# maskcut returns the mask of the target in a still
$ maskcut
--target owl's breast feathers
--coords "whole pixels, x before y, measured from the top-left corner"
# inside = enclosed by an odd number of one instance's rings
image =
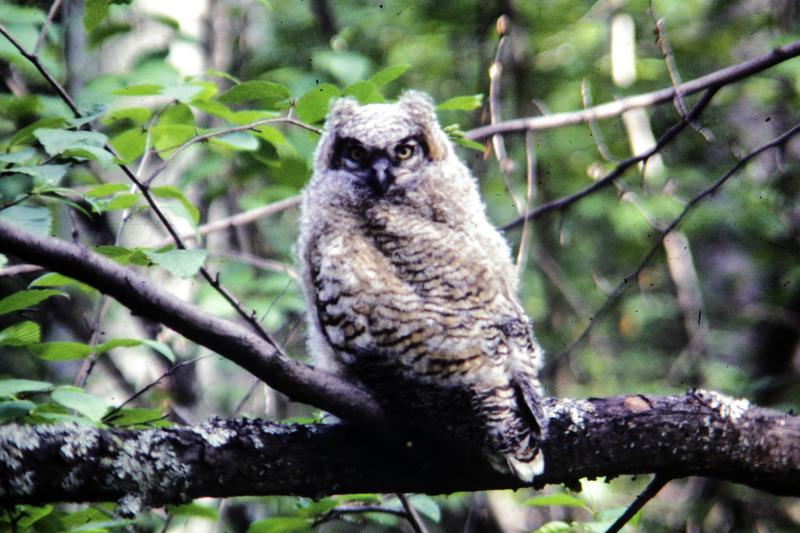
[[[377,393],[390,413],[414,417],[418,423],[438,425],[457,438],[482,439],[484,444],[500,452],[529,448],[532,460],[543,415],[539,407],[537,373],[539,353],[533,339],[529,321],[504,283],[496,262],[508,259],[488,257],[480,243],[463,231],[410,214],[395,206],[383,205],[372,209],[357,228],[330,224],[310,246],[307,259],[314,291],[317,314],[322,332],[343,364]]]

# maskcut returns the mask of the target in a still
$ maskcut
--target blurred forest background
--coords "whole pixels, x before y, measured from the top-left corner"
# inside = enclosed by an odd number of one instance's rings
[[[0,0],[0,24],[66,88],[98,133],[82,132],[65,102],[8,40],[0,36],[0,217],[89,246],[147,273],[154,281],[220,317],[236,314],[214,288],[195,273],[202,262],[293,356],[306,361],[303,308],[293,256],[298,214],[295,199],[308,179],[317,134],[303,125],[321,127],[328,99],[346,92],[365,102],[396,98],[406,88],[425,90],[440,104],[440,119],[457,137],[491,121],[489,68],[497,59],[494,121],[563,112],[672,86],[676,74],[685,82],[800,39],[800,8],[795,0],[601,0],[382,2],[311,0],[63,0],[38,42],[51,2]],[[641,167],[632,167],[612,186],[506,234],[516,254],[521,242],[522,300],[548,356],[545,384],[549,395],[579,397],[643,393],[678,394],[692,387],[708,388],[792,413],[800,407],[800,142],[766,152],[701,201],[661,246],[658,234],[697,196],[745,155],[800,121],[800,60],[793,59],[722,88],[695,123]],[[230,362],[159,328],[152,317],[136,316],[87,287],[7,258],[0,272],[0,297],[22,293],[26,306],[0,305],[0,420],[41,424],[66,421],[131,427],[200,422],[213,415],[310,421],[322,415],[304,405],[291,403]],[[520,212],[583,189],[633,154],[641,152],[680,119],[679,107],[668,102],[592,123],[504,135],[505,156],[499,163],[488,139],[462,143],[461,154],[477,176],[492,219],[499,227],[517,219]],[[18,525],[38,530],[241,531],[376,531],[409,530],[403,518],[384,512],[335,514],[340,507],[402,509],[394,496],[360,495],[314,501],[290,497],[233,498],[149,511],[132,521],[115,518],[114,505],[30,507]],[[532,531],[596,531],[608,525],[646,484],[646,478],[583,481],[581,493],[560,488],[411,498],[431,531]],[[800,502],[705,478],[672,481],[628,528],[632,531],[798,531]],[[108,141],[141,180],[149,179],[161,208],[197,251],[187,256],[163,247],[172,242],[146,202],[101,146]],[[288,115],[302,125],[284,121],[220,135],[215,130]],[[229,224],[193,239],[196,228],[225,219]],[[625,289],[612,306],[603,304],[618,287]],[[20,516],[8,510],[0,521],[7,525]],[[107,412],[142,391],[120,411]],[[500,55],[497,20],[505,38]],[[589,335],[573,344],[591,323]]]

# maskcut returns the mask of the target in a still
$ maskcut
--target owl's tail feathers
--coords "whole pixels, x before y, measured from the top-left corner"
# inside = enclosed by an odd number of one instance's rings
[[[510,454],[505,456],[509,468],[515,476],[524,482],[531,483],[535,477],[544,472],[545,462],[544,456],[541,450],[537,450],[532,459],[527,460],[522,460]]]

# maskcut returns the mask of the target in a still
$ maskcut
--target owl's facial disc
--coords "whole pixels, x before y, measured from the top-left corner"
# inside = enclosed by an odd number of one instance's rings
[[[428,149],[421,135],[414,135],[402,139],[385,149],[366,145],[353,138],[345,137],[338,137],[334,145],[333,156],[331,163],[332,168],[348,171],[370,188],[375,195],[382,196],[395,182],[398,173],[414,167],[422,160],[428,158]]]

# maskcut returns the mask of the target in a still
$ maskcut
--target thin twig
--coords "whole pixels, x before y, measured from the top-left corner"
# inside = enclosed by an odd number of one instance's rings
[[[302,198],[298,195],[281,200],[218,220],[202,225],[194,231],[192,230],[181,233],[181,237],[190,240],[198,235],[203,236],[220,231],[249,224],[259,219],[268,217],[288,209],[298,206]],[[156,247],[164,246],[172,241],[168,239],[163,239],[154,245]]]
[[[396,493],[396,494],[406,512],[406,518],[411,526],[415,533],[429,533],[421,517],[415,507],[410,502],[407,496],[403,493]]]
[[[619,161],[619,159],[613,156],[605,143],[603,139],[602,133],[599,128],[596,120],[592,119],[587,122],[596,147],[602,158],[607,161]],[[581,90],[582,102],[584,110],[590,108],[592,104],[591,91],[586,79],[584,78],[581,82]]]
[[[172,147],[164,148],[161,152],[174,150],[168,157],[164,158],[162,162],[152,171],[144,183],[149,185],[166,167],[170,162],[187,149],[195,144],[232,133],[236,132],[252,130],[262,126],[273,124],[290,124],[321,135],[322,130],[288,116],[283,117],[278,117],[262,119],[243,125],[217,129],[200,134],[192,138],[181,144]]]
[[[609,295],[591,319],[578,338],[552,360],[554,362],[566,356],[577,346],[585,340],[601,316],[608,312],[628,285],[632,285],[649,262],[662,247],[665,237],[677,227],[695,206],[707,197],[715,193],[729,179],[754,158],[768,150],[783,146],[787,141],[800,132],[800,122],[798,124],[774,139],[756,148],[739,160],[724,174],[708,187],[693,197],[684,207],[680,214],[668,225],[659,231],[659,237],[645,256],[633,271],[626,276]]]
[[[524,213],[528,212],[533,204],[536,194],[537,179],[536,168],[537,162],[534,141],[534,132],[528,131],[525,137],[526,161],[526,183],[527,187],[525,203],[520,212]],[[520,239],[520,243],[517,256],[516,266],[518,277],[524,271],[529,248],[529,240],[528,236],[530,224],[526,217],[523,223]]]
[[[776,48],[765,54],[732,66],[721,69],[682,84],[677,87],[671,87],[602,104],[585,110],[509,120],[476,128],[465,132],[465,137],[471,140],[480,140],[499,133],[507,133],[549,129],[615,117],[628,110],[643,107],[647,107],[671,101],[678,90],[685,96],[711,89],[717,89],[743,79],[794,57],[800,55],[800,39],[788,45]]]
[[[636,514],[647,503],[658,494],[658,492],[672,479],[661,473],[656,473],[654,477],[647,486],[636,498],[618,519],[607,529],[605,533],[616,533],[622,529]]]
[[[316,518],[312,523],[312,527],[316,527],[324,523],[340,518],[344,515],[349,514],[380,513],[392,515],[407,519],[407,513],[401,510],[378,506],[370,505],[353,505],[347,506],[337,507]]]
[[[500,36],[494,60],[489,69],[489,105],[490,123],[495,124],[502,121],[501,104],[500,94],[503,68],[502,61],[509,39],[507,34],[510,21],[508,15],[501,15],[497,21],[497,29]],[[514,162],[508,158],[502,134],[495,134],[491,139],[494,152],[504,178],[514,170]],[[510,191],[513,197],[513,190],[508,187]]]
[[[18,264],[12,266],[0,268],[0,277],[13,277],[22,274],[38,272],[44,270],[41,266],[30,264]]]
[[[500,229],[507,230],[520,226],[525,219],[532,221],[552,211],[565,209],[576,202],[600,189],[604,188],[610,185],[629,168],[647,160],[668,144],[687,126],[688,121],[696,119],[710,102],[716,93],[717,88],[709,88],[691,111],[687,117],[683,118],[664,133],[651,148],[640,154],[621,161],[614,169],[603,177],[580,191],[540,206],[527,214],[505,225]]]
[[[173,366],[155,380],[150,383],[138,391],[119,405],[120,406],[115,407],[103,417],[103,421],[107,423],[113,419],[111,418],[127,405],[141,396],[158,384],[165,378],[170,376],[184,366],[195,363],[212,355],[208,354],[203,356],[202,356],[173,365]]]
[[[47,33],[56,13],[60,6],[62,0],[55,0],[51,5],[46,19],[42,26],[33,50],[32,55],[38,57],[39,55],[40,49],[43,43]]]
[[[652,5],[647,11],[655,25],[655,30],[657,37],[657,43],[661,49],[663,58],[669,74],[672,85],[675,90],[675,96],[673,100],[676,109],[681,116],[686,116],[688,112],[688,108],[685,103],[684,94],[681,88],[682,80],[675,61],[674,55],[668,42],[665,22],[663,18],[656,18]],[[713,135],[707,128],[690,121],[690,125],[708,141],[713,140]]]

